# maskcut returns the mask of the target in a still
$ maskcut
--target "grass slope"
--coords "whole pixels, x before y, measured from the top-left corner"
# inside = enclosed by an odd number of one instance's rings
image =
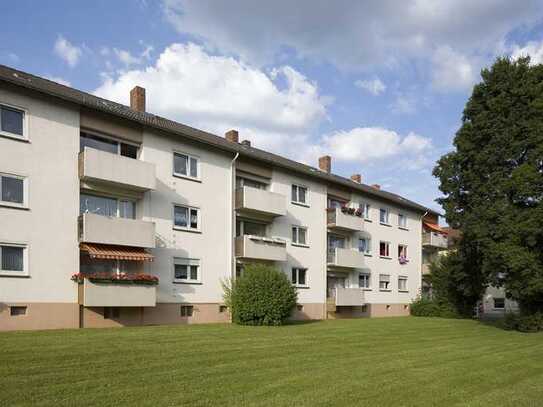
[[[177,326],[4,333],[0,334],[0,406],[24,405],[177,406],[233,405],[280,406],[435,406],[459,405],[480,406],[536,406],[543,401],[543,334],[526,334],[505,331],[473,321],[417,318],[401,318],[327,321],[279,327],[243,327],[232,325]]]

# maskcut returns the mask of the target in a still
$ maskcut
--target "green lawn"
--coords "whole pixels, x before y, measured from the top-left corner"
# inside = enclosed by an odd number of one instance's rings
[[[504,331],[472,321],[405,317],[401,318],[326,321],[273,328],[214,325],[0,333],[0,406],[35,405],[101,405],[195,406],[204,405],[316,406],[320,405],[395,406],[443,406],[447,405],[534,406],[543,404],[543,334],[525,334]]]

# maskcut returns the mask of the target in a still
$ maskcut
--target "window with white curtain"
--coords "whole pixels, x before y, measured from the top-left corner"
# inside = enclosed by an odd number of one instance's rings
[[[303,205],[309,205],[308,194],[308,188],[300,185],[293,184],[291,190],[291,201],[294,203],[302,204]]]
[[[92,213],[104,216],[125,218],[130,219],[135,219],[136,205],[134,201],[126,199],[115,198],[88,194],[86,193],[80,193],[80,214],[88,213]]]
[[[386,274],[380,274],[379,277],[379,286],[380,290],[385,291],[390,291],[391,288],[390,283],[390,275]]]
[[[401,214],[398,214],[398,225],[400,228],[407,229],[407,216],[403,214],[399,213]]]
[[[197,283],[201,282],[200,267],[200,259],[180,258],[174,258],[174,277],[172,281],[182,283]]]
[[[292,244],[306,246],[307,244],[307,228],[298,226],[292,226]]]
[[[298,286],[306,287],[307,285],[307,269],[303,268],[292,268],[291,271],[291,280],[293,285]]]
[[[359,288],[368,289],[372,288],[371,287],[370,280],[370,273],[360,273],[359,276]]]
[[[0,105],[0,134],[6,135],[19,138],[25,138],[25,127],[24,123],[25,117],[25,111],[10,106],[4,105]]]
[[[0,244],[0,274],[19,275],[24,275],[28,273],[27,266],[26,253],[27,247],[23,245],[7,244]]]
[[[175,152],[173,155],[173,161],[174,175],[192,178],[199,179],[199,158],[188,154]]]
[[[25,207],[27,206],[26,197],[26,178],[19,176],[7,174],[0,174],[0,203],[3,204],[12,206]]]
[[[358,245],[359,251],[367,255],[371,255],[371,241],[369,237],[362,237],[364,238],[359,238]]]
[[[405,276],[399,276],[398,279],[398,291],[403,292],[409,291],[408,290],[408,278]]]
[[[200,212],[198,208],[191,207],[187,206],[178,205],[174,205],[174,229],[181,229],[199,231],[200,229]]]
[[[383,224],[388,225],[389,223],[389,210],[385,208],[380,208],[380,223]]]

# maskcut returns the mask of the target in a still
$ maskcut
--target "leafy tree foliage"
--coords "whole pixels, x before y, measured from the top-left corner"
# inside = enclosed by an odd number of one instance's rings
[[[475,293],[487,284],[504,286],[509,296],[518,302],[523,313],[532,314],[543,309],[543,65],[532,66],[528,57],[513,62],[507,58],[498,58],[491,68],[482,71],[483,81],[476,85],[463,113],[462,125],[454,140],[455,151],[442,157],[433,172],[440,180],[440,188],[444,195],[439,201],[444,207],[448,223],[462,232],[457,254],[451,260],[454,264],[451,275],[455,283],[465,281],[464,291]]]

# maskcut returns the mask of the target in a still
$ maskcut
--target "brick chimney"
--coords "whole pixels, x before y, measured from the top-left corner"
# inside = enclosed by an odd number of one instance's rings
[[[225,137],[228,141],[236,143],[239,143],[239,134],[237,130],[230,130],[225,133]]]
[[[371,187],[373,187],[375,189],[380,190],[380,185],[378,184],[372,184]]]
[[[139,86],[135,86],[130,92],[130,106],[133,110],[141,112],[146,112],[146,89]]]
[[[355,182],[360,184],[362,181],[362,179],[361,174],[354,174],[350,176],[351,180]]]
[[[327,173],[331,173],[331,157],[327,155],[319,158],[318,161],[319,169]]]

